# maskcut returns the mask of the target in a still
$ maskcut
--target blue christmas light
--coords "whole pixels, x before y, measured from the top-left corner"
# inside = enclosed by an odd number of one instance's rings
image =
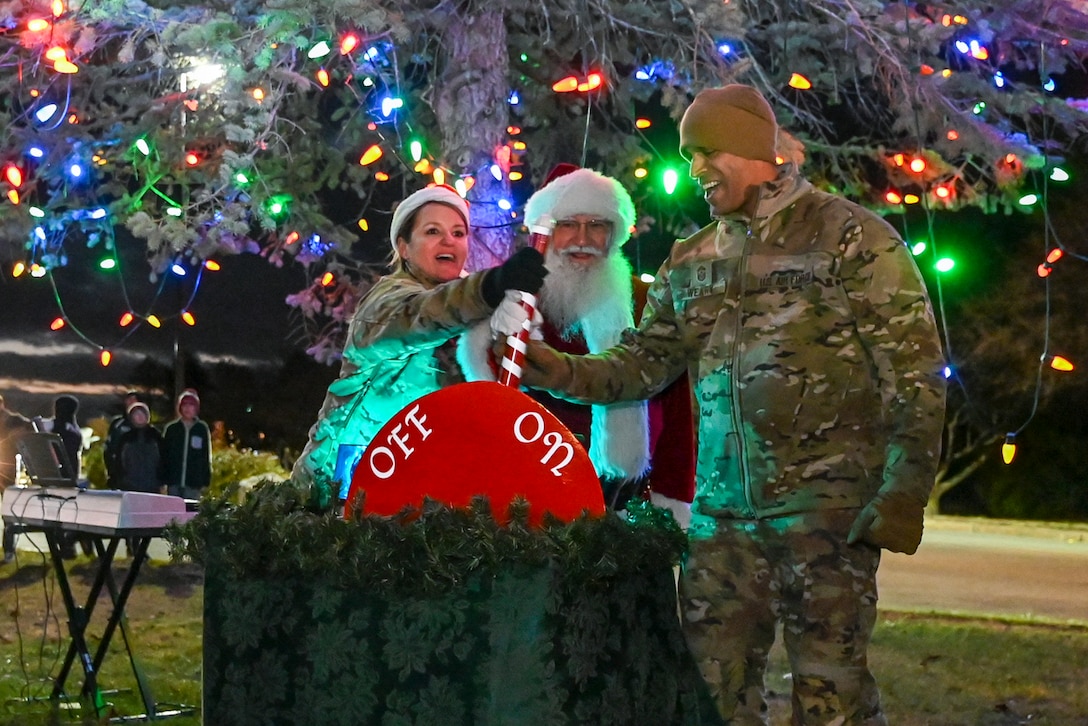
[[[55,115],[59,108],[56,103],[47,103],[37,110],[34,115],[39,122],[43,124],[47,122]]]

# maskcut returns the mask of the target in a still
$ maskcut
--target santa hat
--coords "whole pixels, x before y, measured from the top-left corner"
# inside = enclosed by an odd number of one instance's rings
[[[400,260],[397,248],[397,239],[402,236],[407,237],[409,231],[401,229],[417,210],[429,203],[441,203],[452,208],[460,214],[464,221],[466,226],[469,226],[469,203],[452,188],[447,185],[435,185],[417,191],[405,198],[395,209],[390,226],[390,239],[393,251],[392,263],[395,268]]]
[[[526,203],[524,217],[527,224],[533,224],[545,216],[555,220],[566,219],[578,214],[590,215],[611,221],[614,229],[612,244],[613,249],[623,245],[630,237],[631,229],[635,222],[635,209],[630,196],[621,184],[616,180],[592,170],[576,167],[565,173],[560,168],[572,166],[564,163],[553,170],[544,186],[532,195]]]
[[[196,389],[185,389],[179,396],[177,402],[177,408],[180,413],[181,404],[187,399],[191,399],[196,405],[199,411],[200,400]]]

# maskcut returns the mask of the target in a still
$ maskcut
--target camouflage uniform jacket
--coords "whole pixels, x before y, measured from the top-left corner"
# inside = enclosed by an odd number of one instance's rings
[[[385,423],[409,403],[444,386],[464,381],[451,350],[439,349],[473,323],[491,316],[492,308],[483,301],[480,292],[483,272],[435,286],[419,280],[408,271],[400,271],[380,279],[360,301],[350,323],[339,378],[331,384],[306,446],[293,469],[292,479],[297,485],[319,485],[327,490],[332,482],[339,443],[367,445]]]
[[[846,200],[817,190],[787,165],[775,180],[762,186],[754,221],[722,220],[675,244],[649,293],[648,307],[638,330],[626,333],[619,346],[597,356],[571,357],[568,394],[578,400],[621,401],[654,394],[687,368],[694,388],[699,446],[692,534],[713,525],[713,517],[759,518],[817,510],[862,507],[880,490],[902,492],[924,504],[935,481],[944,414],[943,357],[930,303],[912,258],[895,231],[879,217]]]

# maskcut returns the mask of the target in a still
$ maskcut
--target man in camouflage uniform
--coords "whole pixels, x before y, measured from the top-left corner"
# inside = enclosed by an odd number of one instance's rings
[[[652,396],[686,369],[692,379],[697,408],[699,451],[689,553],[679,585],[685,635],[724,718],[731,724],[767,723],[763,680],[767,657],[780,622],[791,665],[794,724],[885,724],[875,681],[867,666],[867,650],[876,615],[876,574],[881,548],[913,554],[921,539],[923,510],[935,479],[944,413],[943,357],[931,307],[914,262],[896,232],[877,216],[844,199],[817,190],[789,164],[775,165],[775,118],[765,99],[749,86],[734,85],[700,92],[680,122],[681,147],[717,221],[675,245],[658,273],[640,326],[607,352],[583,357],[564,355],[533,341],[522,383],[562,392],[575,400],[607,402]]]

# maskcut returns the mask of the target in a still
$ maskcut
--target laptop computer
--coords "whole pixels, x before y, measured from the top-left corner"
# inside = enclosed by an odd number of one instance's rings
[[[69,459],[61,437],[55,433],[35,432],[26,434],[18,440],[17,445],[28,477],[34,486],[43,487],[65,487],[74,488],[78,486],[77,472]]]

